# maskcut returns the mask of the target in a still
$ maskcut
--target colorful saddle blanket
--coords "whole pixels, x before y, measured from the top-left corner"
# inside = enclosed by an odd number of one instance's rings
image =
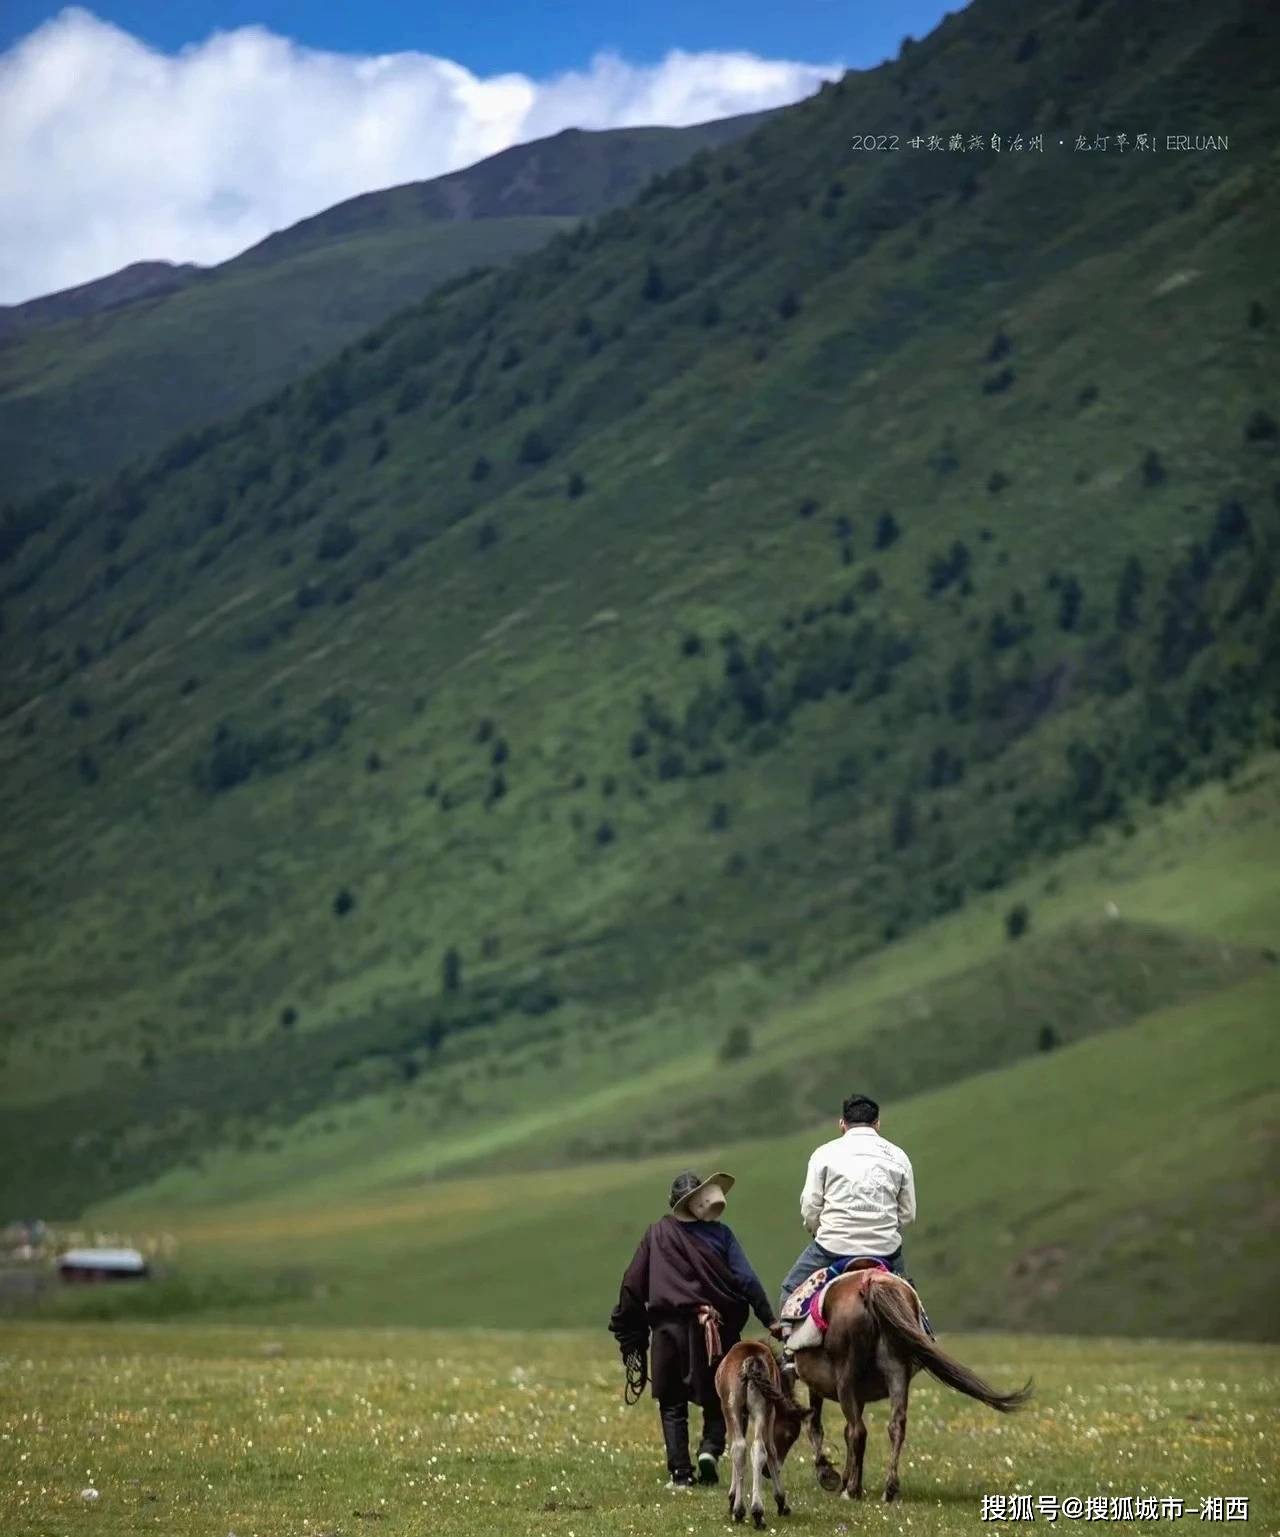
[[[788,1297],[781,1310],[780,1317],[783,1322],[797,1323],[807,1317],[812,1316],[810,1304],[820,1295],[828,1284],[840,1275],[851,1269],[879,1268],[887,1271],[889,1267],[879,1258],[850,1256],[839,1260],[815,1272]]]

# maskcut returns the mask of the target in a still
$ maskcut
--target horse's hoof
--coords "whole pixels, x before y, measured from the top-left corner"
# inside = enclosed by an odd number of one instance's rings
[[[738,1523],[742,1523],[745,1519],[745,1506],[732,1509],[733,1520]]]
[[[817,1469],[817,1476],[820,1487],[827,1492],[834,1492],[841,1487],[841,1476],[832,1464],[824,1464]]]
[[[762,1510],[753,1510],[752,1514],[754,1527],[758,1530],[764,1530],[766,1526],[764,1515]]]
[[[884,1501],[887,1503],[892,1503],[900,1498],[900,1490],[897,1484],[886,1486],[884,1493]]]
[[[791,1507],[784,1501],[779,1501],[777,1507],[778,1516],[787,1517],[791,1515]]]

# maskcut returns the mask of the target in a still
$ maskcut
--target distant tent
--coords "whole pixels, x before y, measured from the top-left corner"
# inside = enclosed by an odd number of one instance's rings
[[[58,1258],[58,1271],[63,1281],[85,1283],[145,1279],[149,1274],[149,1268],[142,1254],[134,1249],[72,1249]]]

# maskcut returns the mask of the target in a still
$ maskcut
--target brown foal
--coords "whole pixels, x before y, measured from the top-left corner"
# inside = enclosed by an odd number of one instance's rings
[[[716,1370],[715,1383],[729,1434],[732,1468],[728,1507],[735,1522],[745,1518],[745,1465],[749,1448],[752,1467],[751,1513],[756,1529],[765,1527],[762,1493],[762,1472],[767,1465],[779,1516],[791,1514],[781,1479],[781,1468],[809,1412],[803,1409],[783,1389],[780,1371],[770,1347],[757,1341],[741,1341],[730,1348]]]

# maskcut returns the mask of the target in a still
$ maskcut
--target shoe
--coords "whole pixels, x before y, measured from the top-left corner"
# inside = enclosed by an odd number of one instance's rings
[[[707,1450],[698,1454],[698,1474],[700,1483],[704,1485],[713,1486],[718,1484],[718,1457]]]
[[[691,1473],[687,1474],[673,1475],[665,1485],[666,1491],[691,1493],[694,1487],[694,1481]]]
[[[797,1380],[797,1369],[794,1355],[785,1345],[778,1358],[778,1364],[784,1387],[789,1390],[793,1390]]]

